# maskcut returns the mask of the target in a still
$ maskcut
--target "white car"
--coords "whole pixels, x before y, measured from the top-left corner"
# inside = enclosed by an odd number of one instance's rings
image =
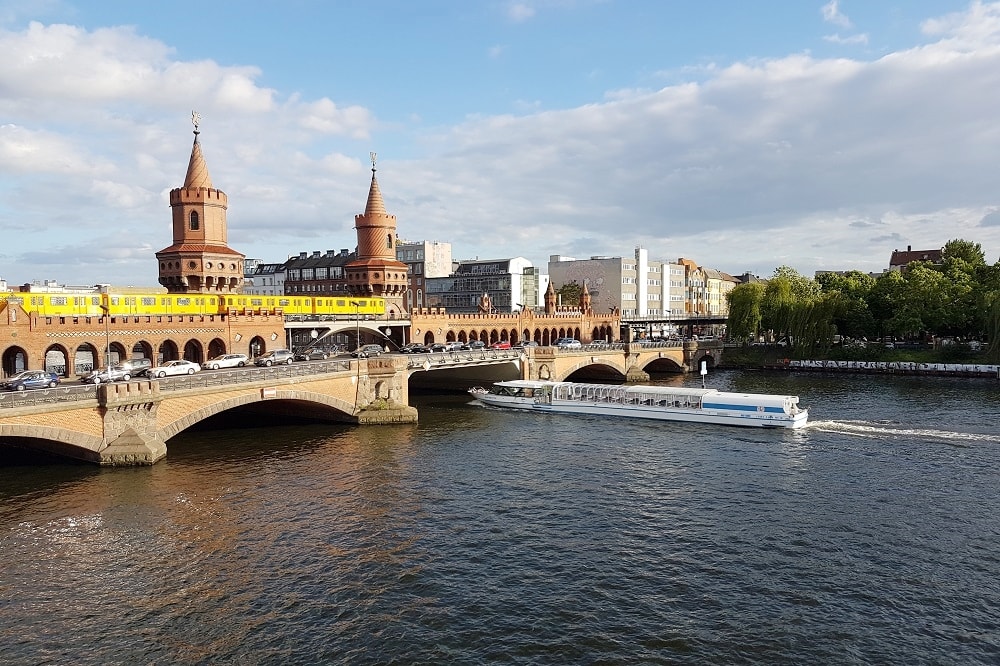
[[[570,349],[577,348],[582,348],[581,342],[573,338],[558,338],[552,345],[559,348],[565,348]]]
[[[159,378],[176,375],[188,375],[193,374],[201,370],[201,366],[197,363],[185,360],[173,360],[167,362],[162,365],[150,368],[147,373],[150,377]]]
[[[249,361],[248,356],[243,354],[235,353],[217,356],[201,364],[202,369],[211,370],[216,370],[221,368],[244,367]]]

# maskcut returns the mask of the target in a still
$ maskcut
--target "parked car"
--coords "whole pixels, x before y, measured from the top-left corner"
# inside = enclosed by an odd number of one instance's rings
[[[429,351],[435,353],[440,353],[448,351],[448,347],[446,343],[434,343],[429,347]]]
[[[468,350],[481,350],[486,348],[486,343],[482,341],[478,340],[473,340],[468,343]]]
[[[380,356],[383,352],[383,348],[377,344],[368,344],[356,349],[351,352],[352,356],[360,358],[365,358],[375,356],[375,357]]]
[[[445,351],[450,352],[461,351],[468,348],[467,344],[457,341],[453,341],[444,343],[445,347]]]
[[[59,376],[55,373],[45,371],[31,370],[27,370],[16,374],[4,380],[0,386],[8,390],[15,391],[23,391],[27,389],[52,388],[56,387],[60,381]]]
[[[298,351],[294,355],[294,360],[298,361],[319,360],[326,360],[331,354],[322,348],[313,348],[311,349]]]
[[[399,353],[405,353],[409,354],[418,353],[427,353],[431,351],[431,349],[424,345],[420,343],[409,343],[399,348]]]
[[[118,365],[123,368],[129,371],[132,377],[136,377],[144,375],[148,369],[152,367],[152,361],[147,358],[132,358],[120,362]]]
[[[168,376],[183,375],[189,375],[201,371],[201,366],[197,363],[190,361],[181,359],[168,361],[161,365],[152,367],[146,371],[147,375],[154,378],[160,378]]]
[[[559,348],[570,349],[577,349],[582,348],[581,342],[573,338],[564,337],[556,340],[552,345]]]
[[[201,367],[204,369],[215,370],[222,368],[243,367],[249,362],[247,355],[238,353],[234,353],[217,356],[203,363]]]
[[[294,353],[287,349],[276,349],[264,353],[254,359],[255,366],[268,367],[279,364],[291,364],[294,360]]]
[[[121,365],[113,365],[111,366],[96,369],[89,373],[80,380],[84,383],[89,383],[96,384],[113,382],[118,381],[129,381],[133,374],[131,370]]]
[[[516,348],[538,347],[539,343],[532,340],[527,340],[519,343],[513,346]]]
[[[499,341],[490,345],[490,349],[510,349],[511,345],[509,341]]]

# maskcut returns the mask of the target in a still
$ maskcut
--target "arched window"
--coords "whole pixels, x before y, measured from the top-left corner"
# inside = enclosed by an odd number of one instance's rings
[[[391,249],[393,246],[393,242],[392,235],[388,233],[387,238],[387,248]]]
[[[190,230],[195,231],[193,230],[198,230],[200,225],[198,212],[193,210],[190,214]]]

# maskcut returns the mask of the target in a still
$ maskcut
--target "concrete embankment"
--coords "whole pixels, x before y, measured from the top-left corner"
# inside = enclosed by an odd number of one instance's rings
[[[972,377],[1000,379],[1000,365],[901,362],[809,360],[795,360],[785,359],[773,364],[767,364],[765,368],[771,370],[833,372],[842,372],[864,374],[888,374]]]

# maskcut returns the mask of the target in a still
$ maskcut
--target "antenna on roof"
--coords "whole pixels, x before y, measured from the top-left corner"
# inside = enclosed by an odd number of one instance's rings
[[[376,158],[377,156],[375,152],[370,152],[370,157],[372,165],[372,169],[373,173],[374,174],[376,170]]]

